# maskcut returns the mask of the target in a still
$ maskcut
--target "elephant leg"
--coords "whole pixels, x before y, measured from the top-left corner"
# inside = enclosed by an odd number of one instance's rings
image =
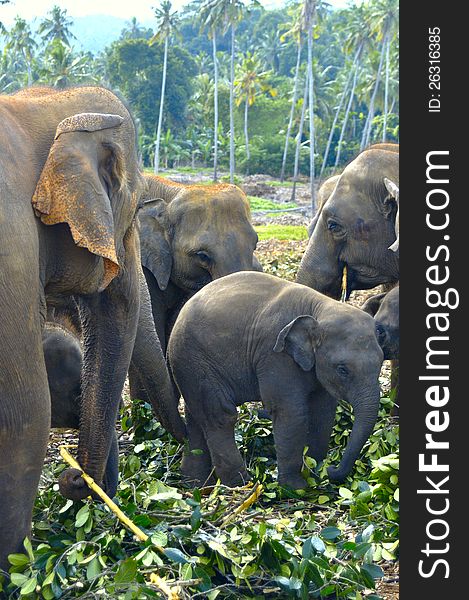
[[[129,390],[131,399],[140,400],[143,402],[150,402],[145,387],[139,374],[138,369],[132,362],[129,367],[128,375],[129,381]]]
[[[334,423],[337,407],[337,400],[324,389],[319,389],[312,394],[309,407],[310,409],[309,447],[308,454],[318,462],[322,461],[326,457]]]
[[[10,566],[6,557],[11,553],[24,552],[23,541],[30,534],[32,511],[47,447],[50,424],[50,398],[41,340],[39,274],[36,266],[38,249],[24,224],[28,221],[18,217],[16,221],[4,221],[5,229],[0,218],[0,304],[2,311],[0,326],[1,347],[0,352],[0,568],[7,570]],[[23,245],[1,244],[5,240],[28,240]],[[22,255],[18,248],[25,249],[26,255]],[[4,237],[7,229],[11,237]]]
[[[211,484],[216,483],[212,473],[213,469],[212,462],[208,446],[202,429],[189,411],[186,410],[186,422],[188,433],[188,452],[184,454],[181,467],[182,474],[186,482],[193,486],[202,486],[205,484]]]
[[[301,475],[304,447],[309,446],[310,434],[310,413],[308,403],[308,397],[304,390],[295,390],[295,386],[288,379],[284,379],[284,388],[278,380],[264,380],[260,379],[259,384],[263,403],[271,414],[273,425],[273,432],[278,464],[278,480],[281,485],[286,485],[294,489],[302,489],[306,487],[306,482]],[[287,388],[287,382],[291,385]]]
[[[234,432],[234,427],[236,422],[236,418],[229,417],[224,420],[224,423],[218,423],[206,430],[206,438],[212,460],[216,474],[223,484],[232,487],[245,485],[251,479],[246,469],[246,467],[235,441]]]

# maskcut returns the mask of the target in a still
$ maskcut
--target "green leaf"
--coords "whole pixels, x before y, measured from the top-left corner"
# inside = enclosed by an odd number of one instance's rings
[[[341,487],[339,489],[339,495],[344,498],[346,499],[350,499],[353,498],[353,492],[347,488]]]
[[[157,546],[161,547],[165,547],[168,542],[168,537],[166,533],[161,531],[155,531],[151,536],[151,543]]]
[[[21,587],[25,582],[29,580],[29,576],[27,576],[21,573],[11,573],[10,578],[11,578],[11,582],[16,586]]]
[[[23,542],[24,547],[26,550],[28,555],[31,562],[34,562],[35,558],[30,539],[27,537],[26,537]]]
[[[366,563],[362,565],[361,570],[362,570],[369,574],[371,578],[375,580],[381,578],[385,575],[384,574],[382,570],[378,565]]]
[[[330,526],[325,528],[321,531],[321,537],[329,541],[333,541],[338,538],[341,534],[341,530],[334,526]]]
[[[78,512],[76,515],[75,520],[75,527],[78,528],[82,527],[86,522],[88,520],[89,514],[89,505],[85,504]]]
[[[8,559],[11,565],[16,566],[24,566],[30,563],[29,557],[24,554],[19,554],[16,553],[8,555]]]
[[[89,582],[91,580],[98,576],[102,569],[99,561],[97,557],[94,557],[90,563],[89,561],[89,563],[86,570],[86,577]]]
[[[164,550],[164,554],[173,562],[179,563],[180,564],[184,564],[190,561],[190,558],[178,549],[176,548],[167,548]]]
[[[137,561],[132,558],[128,558],[120,563],[119,567],[116,574],[114,578],[115,583],[119,584],[128,583],[132,582],[135,578],[137,574],[138,568]]]
[[[37,576],[34,576],[34,577],[30,579],[21,586],[21,589],[20,594],[23,595],[28,595],[35,591],[37,584]]]

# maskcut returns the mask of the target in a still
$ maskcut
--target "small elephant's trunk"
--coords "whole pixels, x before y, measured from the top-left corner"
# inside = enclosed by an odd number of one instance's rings
[[[340,482],[344,480],[351,471],[362,449],[372,432],[377,419],[379,406],[380,397],[379,386],[377,385],[375,390],[365,398],[355,402],[351,402],[354,409],[355,419],[350,437],[339,466],[337,467],[331,467],[327,470],[331,481]]]

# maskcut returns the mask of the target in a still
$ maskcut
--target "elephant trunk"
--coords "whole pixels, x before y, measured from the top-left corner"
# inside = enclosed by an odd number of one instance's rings
[[[339,467],[331,467],[327,470],[331,481],[340,482],[344,480],[351,471],[362,449],[372,432],[377,419],[379,406],[380,396],[379,386],[376,384],[376,388],[364,398],[357,398],[351,401],[354,411],[355,420],[353,426],[352,431],[341,461]]]
[[[315,228],[309,241],[307,249],[301,261],[296,280],[297,283],[305,285],[338,300],[341,294],[341,281],[343,266],[339,259],[338,250],[331,247],[330,243],[323,236],[321,230],[323,225],[321,218]]]
[[[138,326],[131,364],[138,377],[139,381],[146,393],[156,415],[165,429],[181,442],[186,438],[186,429],[185,424],[178,410],[178,399],[167,366],[155,328],[152,316],[149,293],[142,273],[141,275],[140,290],[140,298],[141,302]]]

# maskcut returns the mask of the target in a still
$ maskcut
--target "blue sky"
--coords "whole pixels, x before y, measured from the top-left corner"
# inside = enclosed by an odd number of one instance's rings
[[[70,17],[98,14],[107,14],[127,19],[134,16],[141,21],[153,18],[152,6],[160,4],[158,0],[109,0],[14,0],[11,4],[0,6],[0,21],[9,26],[13,21],[16,14],[27,20],[38,16],[42,17],[51,9],[54,4],[58,4],[62,8],[66,8]],[[269,8],[283,6],[286,0],[260,0],[263,5]],[[342,7],[348,4],[350,0],[327,0],[333,6]],[[189,0],[173,0],[173,5],[175,9],[179,8],[187,4]]]

